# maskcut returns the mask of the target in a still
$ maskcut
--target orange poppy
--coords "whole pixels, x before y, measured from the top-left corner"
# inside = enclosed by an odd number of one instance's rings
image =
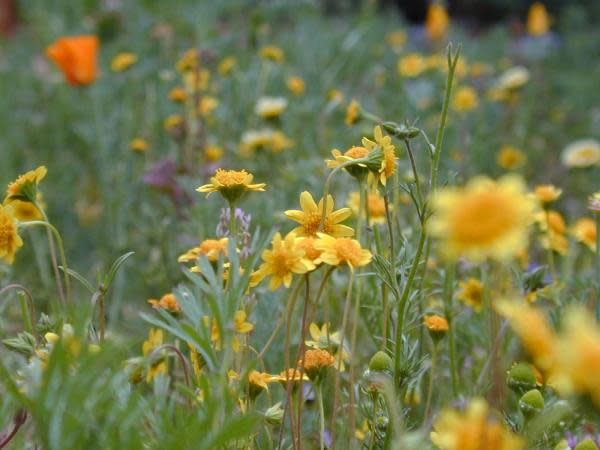
[[[46,54],[60,69],[63,73],[67,82],[72,85],[77,86],[87,85],[93,82],[97,75],[97,53],[99,45],[98,37],[91,35],[80,35],[82,36],[62,37],[46,48]]]

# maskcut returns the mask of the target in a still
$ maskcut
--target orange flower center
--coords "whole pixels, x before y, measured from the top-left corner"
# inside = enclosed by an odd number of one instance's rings
[[[363,158],[367,156],[369,154],[369,150],[368,149],[364,147],[355,146],[353,147],[352,147],[343,154],[346,156],[355,159]]]
[[[226,170],[218,169],[215,175],[217,182],[225,186],[230,186],[241,185],[246,184],[246,181],[249,174],[245,171]]]

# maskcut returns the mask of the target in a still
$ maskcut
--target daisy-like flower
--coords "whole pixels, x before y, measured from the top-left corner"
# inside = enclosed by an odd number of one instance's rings
[[[386,220],[385,203],[384,198],[375,191],[367,193],[367,207],[369,215],[369,225],[376,224],[383,224]],[[358,217],[360,206],[360,194],[357,192],[350,192],[347,204],[354,215]],[[390,210],[392,209],[392,205],[390,205]]]
[[[217,239],[207,239],[201,242],[200,245],[189,250],[178,258],[178,262],[189,262],[197,260],[200,255],[204,254],[210,262],[216,262],[221,254],[227,256],[228,237]]]
[[[207,193],[207,196],[214,192],[218,192],[231,203],[235,201],[248,191],[264,191],[265,183],[260,183],[252,184],[253,175],[243,170],[240,171],[232,170],[217,169],[215,175],[210,179],[210,183],[199,187],[195,190],[202,193]]]
[[[322,252],[316,248],[314,244],[317,242],[317,239],[313,237],[300,237],[296,244],[299,248],[303,250],[305,254],[305,258],[309,260],[317,265],[316,261],[318,260]]]
[[[600,164],[600,142],[593,139],[581,139],[570,144],[561,152],[561,161],[567,168],[584,168]]]
[[[336,238],[322,233],[318,233],[319,240],[315,243],[315,247],[323,252],[317,261],[322,262],[333,266],[348,265],[352,271],[358,267],[364,266],[370,263],[372,258],[372,254],[369,250],[361,248],[360,243],[356,240],[344,237]]]
[[[518,98],[517,95],[520,90],[530,79],[530,74],[527,68],[520,66],[514,66],[505,71],[497,80],[489,92],[489,95],[492,100],[513,103]]]
[[[131,67],[137,62],[138,58],[135,53],[127,52],[121,52],[114,57],[111,62],[111,70],[114,72],[121,72],[125,71]]]
[[[340,347],[341,343],[341,335],[339,331],[329,332],[329,323],[324,323],[320,328],[316,323],[311,323],[309,327],[309,331],[311,339],[305,341],[305,345],[310,348],[327,349],[333,354],[335,361],[335,367],[341,372],[345,372],[345,362],[350,361],[350,354],[345,344],[343,348]]]
[[[354,162],[356,163],[345,166],[345,170],[358,180],[362,180],[367,176],[369,171],[365,159],[370,156],[370,152],[366,147],[358,146],[354,146],[343,153],[337,149],[333,149],[331,153],[334,159],[330,160],[325,160],[327,167],[333,169],[347,163]]]
[[[181,310],[181,309],[174,294],[168,293],[164,295],[159,299],[149,299],[147,303],[150,303],[154,309],[163,309],[171,313],[178,314]]]
[[[526,161],[526,155],[520,150],[516,148],[509,146],[503,146],[498,153],[496,157],[496,163],[502,168],[508,170],[514,170],[522,166]]]
[[[249,394],[252,399],[256,398],[257,396],[265,390],[268,390],[268,384],[274,381],[273,376],[267,373],[253,370],[248,373],[248,382]]]
[[[303,274],[315,269],[315,264],[305,257],[305,253],[303,249],[297,245],[299,239],[293,231],[284,238],[282,238],[280,233],[276,233],[272,242],[272,248],[263,251],[262,256],[263,262],[254,274],[253,280],[256,284],[266,277],[270,276],[269,288],[274,291],[283,284],[287,289],[291,285],[293,274]]]
[[[563,217],[559,212],[552,210],[547,210],[535,214],[535,220],[544,234],[541,237],[541,243],[544,248],[550,248],[564,256],[567,253],[568,247],[568,241],[566,237],[567,227]]]
[[[572,226],[571,232],[576,239],[580,242],[585,245],[594,252],[596,251],[597,230],[595,221],[589,218],[582,218],[577,220],[573,227]]]
[[[459,290],[457,296],[459,300],[470,306],[478,313],[481,309],[483,301],[483,295],[484,287],[483,283],[479,280],[475,278],[470,278],[465,281],[461,281],[459,284]]]
[[[163,344],[163,332],[159,329],[150,329],[148,339],[143,343],[142,350],[144,356],[147,357],[157,348]],[[158,374],[167,374],[167,365],[165,359],[162,357],[157,357],[157,359],[150,362],[150,366],[147,373],[146,380],[147,382],[151,382]]]
[[[37,194],[37,188],[39,183],[47,175],[47,170],[45,166],[40,166],[35,169],[27,172],[21,175],[13,182],[9,183],[6,194],[5,203],[10,203],[13,199],[31,202],[35,202]]]
[[[467,112],[477,108],[479,102],[478,98],[477,93],[472,87],[468,86],[462,86],[457,89],[452,99],[452,103],[451,104],[453,109],[458,112]]]
[[[455,410],[446,410],[441,413],[433,426],[433,430],[430,435],[431,440],[435,446],[442,450],[520,450],[524,448],[524,444],[521,439],[512,433],[501,423],[491,415],[487,403],[482,399],[473,399],[463,414]]]
[[[14,216],[13,211],[11,206],[6,206],[0,205],[0,258],[9,264],[13,264],[15,255],[18,250],[24,244],[18,233],[17,225],[17,221]]]
[[[414,78],[418,76],[426,70],[427,66],[425,60],[421,54],[415,53],[410,53],[399,60],[397,65],[397,69],[399,74],[404,77]]]
[[[315,237],[319,229],[321,223],[323,220],[323,232],[334,237],[345,237],[352,236],[354,232],[353,228],[340,224],[352,214],[350,208],[344,208],[334,211],[334,200],[332,196],[328,194],[324,220],[323,218],[324,202],[323,198],[319,201],[318,206],[309,191],[303,191],[300,196],[300,206],[303,210],[289,210],[284,213],[286,217],[300,224],[301,225],[292,230],[298,237]]]
[[[309,349],[304,353],[303,365],[305,372],[311,381],[316,382],[323,378],[326,373],[326,369],[335,365],[335,358],[328,351],[321,349]]]
[[[374,153],[375,148],[378,147],[381,149],[383,155],[380,168],[378,172],[380,182],[385,186],[388,178],[392,176],[396,169],[396,162],[397,158],[395,152],[395,147],[392,143],[391,137],[388,135],[383,136],[382,128],[379,126],[375,126],[373,131],[375,140],[374,142],[363,136],[362,142],[363,146],[368,149],[370,153]]]
[[[496,181],[483,177],[475,177],[464,188],[449,188],[439,191],[431,201],[435,212],[429,223],[431,234],[441,240],[442,254],[453,259],[464,256],[474,261],[481,261],[489,257],[498,260],[510,259],[526,246],[529,227],[533,220],[535,201],[526,194],[524,184],[520,178],[508,175]]]

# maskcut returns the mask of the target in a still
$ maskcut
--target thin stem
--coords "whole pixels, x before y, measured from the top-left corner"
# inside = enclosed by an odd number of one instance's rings
[[[552,246],[551,235],[550,212],[548,208],[545,208],[545,215],[547,231],[546,230],[547,238],[547,254],[548,262],[553,282],[556,281],[556,268],[555,264],[553,251]]]
[[[299,364],[299,362],[304,360],[304,358],[306,347],[305,345],[306,333],[307,318],[310,305],[310,274],[308,273],[304,275],[305,283],[305,296],[301,327],[301,334],[300,345],[295,364],[296,368]],[[300,450],[302,448],[301,433],[302,405],[303,407],[303,389],[300,387],[298,394],[297,428],[298,446]],[[300,379],[302,380],[304,373],[304,363],[300,367]]]
[[[169,350],[175,353],[180,361],[184,373],[184,377],[185,383],[188,388],[192,389],[193,387],[190,380],[189,369],[188,363],[186,358],[180,350],[175,346],[171,344],[164,344],[154,349],[150,356],[151,357],[156,353],[163,350]]]
[[[437,363],[437,350],[438,346],[436,342],[434,342],[432,351],[431,362],[429,377],[429,384],[428,389],[425,409],[423,419],[423,425],[427,422],[431,405],[432,395],[434,382],[435,378],[435,374]]]
[[[422,193],[420,180],[413,153],[411,145],[409,139],[404,139],[405,144],[410,161],[417,191],[417,196],[419,203],[419,208],[422,212],[423,208],[424,198]],[[421,216],[421,222],[423,219]]]
[[[31,319],[36,317],[34,301],[31,293],[28,289],[23,286],[19,284],[9,284],[0,290],[0,299],[2,295],[10,290],[17,290],[22,292],[27,299],[28,309],[27,313],[27,317],[23,316],[24,318],[24,324],[26,329],[30,326],[32,333],[33,327],[31,323]],[[23,315],[23,304],[21,304],[22,313]]]
[[[323,401],[322,388],[322,384],[320,381],[317,385],[317,398],[319,410],[319,414],[320,428],[319,436],[320,450],[324,450],[324,444],[325,422],[324,410]]]
[[[24,410],[20,410],[14,415],[13,420],[12,429],[3,431],[0,435],[0,449],[3,449],[7,445],[8,445],[13,438],[17,433],[21,427],[26,421],[28,416],[27,412]]]
[[[449,325],[448,335],[449,341],[449,348],[450,368],[453,397],[457,397],[458,393],[458,381],[456,353],[455,338],[455,332],[453,312],[453,291],[455,264],[451,262],[446,265],[446,269],[444,275],[444,280],[443,293],[445,313],[446,319]]]
[[[229,202],[230,217],[229,220],[229,236],[232,240],[237,247],[237,227],[235,211],[235,203],[233,202]]]

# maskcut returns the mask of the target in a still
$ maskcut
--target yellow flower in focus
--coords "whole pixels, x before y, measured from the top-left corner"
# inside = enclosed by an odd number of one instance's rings
[[[298,76],[291,76],[286,79],[286,85],[288,89],[292,94],[296,96],[300,96],[304,94],[305,90],[305,83],[303,79]]]
[[[236,65],[236,59],[232,57],[225,57],[224,59],[220,61],[217,67],[217,70],[220,75],[225,76],[229,75],[232,72]]]
[[[383,154],[381,165],[379,169],[379,181],[385,186],[388,178],[392,176],[396,169],[396,162],[397,158],[395,152],[395,147],[392,143],[391,137],[388,135],[383,136],[382,128],[379,126],[374,126],[374,142],[363,136],[362,142],[363,146],[371,153],[375,153],[373,151],[376,147],[380,148]]]
[[[416,53],[410,53],[399,60],[397,65],[397,69],[399,74],[404,77],[414,78],[420,75],[426,68],[426,64],[424,58],[420,54]]]
[[[430,437],[434,445],[443,450],[520,450],[525,448],[521,439],[512,433],[491,414],[485,400],[477,398],[471,401],[464,413],[449,409],[442,411],[434,424]]]
[[[19,221],[23,222],[37,220],[41,220],[44,216],[38,207],[43,210],[47,207],[44,202],[42,193],[38,191],[36,195],[36,204],[27,201],[17,200],[5,200],[4,204],[5,206],[10,204],[14,217]]]
[[[438,40],[444,37],[447,31],[449,23],[449,17],[445,7],[440,3],[434,2],[430,3],[427,11],[425,27],[428,37],[432,40]]]
[[[3,202],[9,203],[14,199],[25,201],[34,202],[37,194],[37,187],[40,182],[47,174],[47,170],[45,166],[40,166],[35,169],[27,172],[21,175],[14,181],[8,184],[5,201]]]
[[[305,372],[311,381],[317,380],[323,377],[327,368],[335,366],[335,358],[328,351],[321,349],[310,349],[305,352],[303,361],[302,362]]]
[[[282,97],[261,97],[257,102],[254,110],[257,115],[265,119],[271,119],[279,117],[284,111],[287,108],[288,100]]]
[[[318,233],[319,240],[315,243],[315,247],[323,252],[317,261],[326,263],[327,265],[337,266],[345,264],[349,266],[352,271],[358,267],[364,266],[370,263],[372,258],[372,254],[369,250],[361,248],[360,243],[356,240],[344,237],[336,238],[326,234]]]
[[[457,89],[452,99],[452,106],[455,111],[460,112],[467,112],[477,108],[478,104],[479,104],[477,92],[472,87],[468,86],[462,86]]]
[[[149,299],[147,303],[150,303],[154,309],[163,309],[169,312],[174,313],[180,313],[181,309],[174,294],[168,293],[164,295],[159,299]]]
[[[376,224],[381,224],[385,223],[386,219],[385,202],[383,197],[376,192],[369,192],[367,195],[367,207],[369,219],[369,225]],[[358,216],[360,204],[360,194],[357,192],[350,192],[347,204],[355,216]],[[390,210],[392,210],[392,205],[390,205]]]
[[[582,139],[574,142],[568,145],[561,153],[561,161],[567,168],[584,168],[596,165],[600,165],[600,142],[593,139]]]
[[[470,306],[477,312],[481,310],[483,302],[484,285],[481,281],[475,278],[470,278],[465,281],[459,282],[459,290],[457,294],[457,298],[461,301]]]
[[[573,227],[572,226],[571,232],[578,242],[580,242],[585,245],[594,252],[596,251],[597,230],[595,221],[589,218],[582,218],[577,220]]]
[[[424,324],[429,331],[437,333],[443,333],[447,332],[449,328],[449,324],[445,318],[438,315],[427,315],[424,320]]]
[[[128,69],[136,63],[138,59],[137,55],[133,53],[129,52],[121,52],[114,57],[111,62],[111,70],[114,72],[122,72]]]
[[[201,255],[205,255],[210,262],[215,262],[219,259],[220,255],[227,256],[228,237],[225,237],[220,239],[207,239],[201,242],[200,245],[189,250],[178,258],[178,262],[192,262],[197,260]]]
[[[526,155],[520,150],[516,148],[509,146],[503,146],[498,153],[496,159],[497,165],[506,170],[514,170],[519,168],[525,164],[526,160]]]
[[[206,118],[212,114],[214,110],[218,107],[219,103],[218,99],[214,97],[210,96],[203,96],[198,103],[198,112],[201,116]]]
[[[464,256],[474,261],[481,261],[489,257],[502,261],[513,257],[527,245],[529,226],[532,222],[535,203],[525,192],[525,186],[520,178],[508,175],[496,181],[483,177],[473,178],[464,188],[448,188],[440,190],[432,199],[434,214],[429,223],[431,234],[441,240],[442,252],[446,257],[453,259]]]
[[[24,244],[18,233],[17,225],[17,221],[14,216],[12,208],[10,205],[6,206],[0,205],[0,258],[9,264],[13,264],[15,255],[18,250]]]
[[[263,46],[259,51],[259,56],[263,59],[271,61],[277,63],[282,63],[285,58],[283,50],[278,47],[274,46]]]
[[[270,276],[269,289],[274,290],[278,289],[282,284],[288,289],[291,284],[293,274],[303,274],[315,269],[315,264],[305,257],[305,253],[303,249],[297,245],[299,239],[293,231],[284,238],[282,238],[280,233],[276,233],[272,242],[272,248],[263,251],[262,256],[263,262],[255,273],[255,282],[257,283],[266,277]]]
[[[334,200],[332,196],[328,194],[327,201],[327,206],[325,209],[325,217],[323,221],[324,202],[324,198],[320,200],[318,206],[309,191],[305,191],[300,194],[300,206],[303,210],[288,210],[283,214],[287,217],[301,225],[291,231],[300,237],[308,236],[315,237],[320,228],[321,220],[323,223],[323,232],[336,237],[353,236],[354,230],[350,227],[340,224],[350,216],[351,212],[349,208],[344,208],[334,211]]]
[[[553,367],[555,362],[556,338],[544,314],[539,309],[532,307],[527,304],[504,300],[493,303],[499,314],[507,318],[509,323],[521,341],[524,348],[532,357],[537,368],[544,372],[550,371]]]
[[[357,101],[353,99],[348,106],[346,110],[345,120],[345,124],[349,126],[353,125],[359,121],[361,117],[361,106]]]
[[[195,190],[202,193],[207,193],[207,196],[214,192],[218,192],[230,202],[234,202],[247,192],[252,191],[264,191],[265,183],[260,183],[252,184],[253,175],[243,170],[239,171],[231,170],[217,169],[215,175],[210,179],[210,183],[199,187]]]
[[[187,98],[187,94],[186,89],[180,86],[179,86],[172,88],[168,95],[169,99],[172,101],[176,103],[184,103]]]
[[[163,332],[159,329],[150,329],[148,339],[143,343],[142,348],[143,355],[146,357],[152,354],[155,349],[163,345]],[[161,357],[154,361],[150,361],[150,367],[147,374],[146,381],[151,382],[158,374],[167,374],[167,365],[165,360]]]
[[[133,139],[129,142],[129,147],[131,151],[138,153],[143,153],[147,151],[149,146],[148,147],[148,143],[145,139],[138,137]]]
[[[268,383],[273,382],[273,376],[267,373],[261,372],[255,370],[251,370],[248,375],[248,380],[250,396],[254,398],[264,390],[268,390]]]
[[[530,7],[528,12],[527,21],[526,27],[529,34],[535,36],[541,36],[546,34],[549,30],[551,21],[548,13],[544,5],[539,2],[534,2]]]
[[[549,184],[545,185],[539,185],[535,187],[534,192],[535,196],[542,205],[546,205],[555,201],[561,196],[563,190],[556,188],[554,185]]]

